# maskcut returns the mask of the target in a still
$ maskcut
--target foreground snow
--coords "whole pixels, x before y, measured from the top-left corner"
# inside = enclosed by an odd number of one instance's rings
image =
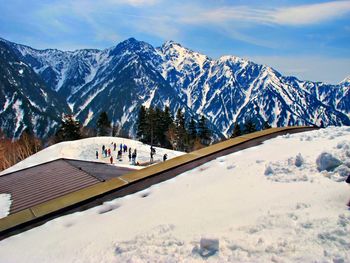
[[[114,164],[121,166],[131,167],[135,169],[139,169],[144,168],[130,164],[127,154],[123,154],[123,157],[121,161],[117,161],[116,158],[117,151],[119,150],[120,144],[125,144],[133,150],[137,148],[137,161],[141,163],[149,162],[150,158],[150,146],[135,140],[115,137],[93,137],[74,141],[63,142],[50,146],[7,169],[1,172],[0,175],[3,174],[19,170],[46,162],[60,158],[76,159],[80,160],[95,161],[110,163],[109,157],[103,157],[101,153],[103,144],[104,145],[111,150],[114,160]],[[156,147],[156,154],[153,161],[158,162],[162,161],[163,156],[166,152],[168,159],[184,154],[184,153]],[[116,143],[118,148],[114,151],[112,143]],[[96,149],[99,153],[99,158],[96,160]]]
[[[55,219],[42,226],[4,240],[0,242],[0,257],[3,262],[200,262],[204,261],[215,262],[350,262],[350,211],[346,205],[350,198],[350,186],[344,182],[345,176],[349,171],[350,145],[350,127],[341,127],[284,136],[267,141],[263,145],[219,158],[172,179],[135,194],[114,200],[94,208]],[[320,167],[327,164],[329,160],[319,160],[323,151],[340,161],[341,165],[328,171]],[[205,245],[209,251],[202,251]]]
[[[11,195],[9,194],[0,194],[0,218],[6,217],[9,213],[11,204]]]

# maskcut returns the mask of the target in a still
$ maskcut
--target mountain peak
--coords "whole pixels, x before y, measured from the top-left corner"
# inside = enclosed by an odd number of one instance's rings
[[[347,77],[339,83],[341,85],[346,84],[350,84],[350,75]]]
[[[182,45],[177,42],[176,42],[172,40],[169,40],[165,42],[164,43],[162,46],[164,48],[168,48],[173,46],[177,46],[182,47]]]
[[[155,49],[149,44],[145,42],[141,41],[138,40],[132,37],[121,42],[115,46],[111,54],[117,54],[120,52],[124,53],[125,52],[130,52],[132,53],[147,50],[151,50]]]
[[[133,43],[137,43],[141,41],[139,41],[133,37],[131,37],[122,42]]]
[[[125,46],[132,47],[130,46],[140,45],[140,43],[145,43],[141,41],[139,41],[133,37],[132,37],[130,38],[129,38],[117,44],[116,47],[121,46]]]

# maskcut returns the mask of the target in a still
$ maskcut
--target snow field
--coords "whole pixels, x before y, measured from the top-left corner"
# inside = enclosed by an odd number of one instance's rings
[[[46,162],[61,158],[63,158],[110,163],[110,158],[102,156],[102,147],[104,144],[107,149],[110,148],[114,160],[113,163],[120,166],[130,167],[136,169],[141,169],[145,167],[132,165],[129,161],[128,153],[123,153],[121,161],[117,161],[116,155],[121,143],[126,145],[132,148],[132,151],[137,148],[137,156],[136,161],[142,163],[149,162],[150,158],[150,146],[134,140],[116,137],[92,137],[90,138],[73,141],[62,142],[46,148],[11,167],[1,172],[0,175],[7,173],[12,172]],[[169,159],[182,155],[184,153],[156,147],[156,153],[154,156],[154,162],[161,162],[165,153],[167,154]],[[113,151],[113,145],[110,143],[116,143],[117,147],[116,151]],[[99,151],[99,158],[96,160],[96,151]]]
[[[172,179],[134,194],[108,202],[83,212],[76,213],[58,218],[36,228],[4,240],[0,242],[0,257],[6,262],[198,262],[350,262],[350,210],[346,205],[350,198],[350,186],[343,182],[346,176],[340,170],[341,166],[349,168],[347,146],[350,142],[350,127],[332,127],[321,130],[284,136],[267,141],[262,145],[221,157],[180,175]],[[333,169],[319,171],[316,161],[324,151],[341,161],[341,165]],[[266,173],[267,167],[272,168]]]

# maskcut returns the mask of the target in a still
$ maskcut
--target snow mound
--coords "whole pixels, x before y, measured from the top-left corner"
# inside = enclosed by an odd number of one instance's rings
[[[317,168],[320,172],[323,171],[333,171],[334,169],[342,164],[342,162],[331,154],[332,153],[325,152],[323,152],[317,157],[316,162]]]
[[[116,155],[120,145],[126,145],[133,150],[137,149],[137,162],[142,163],[150,162],[150,146],[141,142],[134,140],[116,137],[93,137],[79,140],[62,142],[48,147],[31,156],[9,168],[1,172],[0,175],[30,167],[43,163],[62,158],[109,163],[110,163],[110,158],[105,156],[101,153],[103,144],[108,149],[110,149],[115,161],[117,160]],[[157,147],[153,147],[156,149],[156,153],[153,158],[155,162],[162,162],[164,154],[167,154],[169,160],[170,159],[185,153]],[[144,167],[132,165],[129,161],[128,154],[123,153],[121,161],[116,162],[118,166],[130,167],[136,169],[140,169]],[[96,159],[96,150],[99,154],[98,159]],[[114,152],[114,142],[117,146]]]
[[[306,181],[310,180],[307,169],[305,169],[304,160],[300,153],[295,158],[291,157],[284,160],[274,162],[270,162],[265,168],[264,174],[268,180],[275,182],[284,183],[298,182],[302,181]]]
[[[11,195],[9,194],[0,194],[0,218],[2,218],[6,217],[9,213],[12,201],[11,199]]]

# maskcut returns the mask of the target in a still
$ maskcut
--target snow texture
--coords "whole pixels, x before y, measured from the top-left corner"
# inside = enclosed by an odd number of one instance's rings
[[[184,173],[172,179],[156,185],[137,193],[110,201],[88,210],[56,218],[39,227],[1,241],[0,246],[0,259],[5,262],[192,262],[350,262],[350,211],[347,204],[350,198],[349,185],[342,181],[334,180],[338,170],[318,172],[316,160],[322,152],[326,152],[338,159],[346,166],[346,150],[338,146],[350,141],[350,127],[330,128],[268,140],[264,144],[218,158]],[[304,160],[301,166],[296,166],[296,158],[300,154]],[[268,164],[272,169],[271,173],[264,175]],[[306,136],[312,140],[300,140]]]
[[[6,194],[2,193],[1,195],[0,193],[0,218],[4,218],[5,217],[9,214],[10,208],[12,202],[11,200],[11,196],[10,194]]]

